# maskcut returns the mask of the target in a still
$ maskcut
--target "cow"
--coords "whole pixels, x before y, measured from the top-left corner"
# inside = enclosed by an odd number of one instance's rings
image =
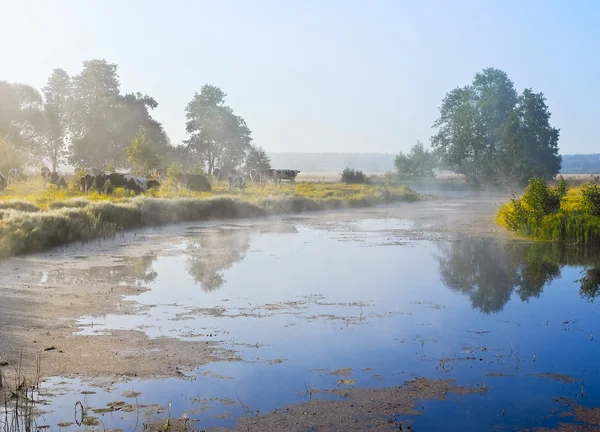
[[[24,176],[19,169],[15,168],[14,168],[8,171],[7,183],[9,186],[18,182],[25,180]]]
[[[2,194],[6,192],[8,185],[8,181],[6,177],[0,173],[0,193],[2,193]]]
[[[86,175],[80,177],[80,179],[79,184],[80,182],[79,188],[80,192],[84,192],[87,194],[88,191],[91,187],[96,186],[96,179],[98,176],[102,176],[102,174],[94,175],[90,174],[86,174]],[[98,194],[100,193],[100,188],[96,187]]]
[[[262,170],[260,173],[260,178],[261,182],[263,182],[267,180],[275,181],[276,177],[276,170],[274,169],[265,169],[267,170]]]
[[[277,169],[275,172],[275,182],[280,184],[281,186],[281,181],[284,180],[290,180],[290,184],[295,184],[295,179],[299,172],[301,171],[297,170],[292,170],[284,169],[286,170]]]
[[[212,189],[210,183],[205,175],[199,174],[179,174],[176,178],[179,187],[181,187],[200,192],[210,192]]]
[[[213,179],[217,181],[220,180],[221,174],[221,169],[219,168],[215,168],[212,173],[212,175]]]
[[[136,195],[147,192],[151,188],[158,188],[161,184],[156,180],[151,180],[142,177],[126,174],[112,172],[103,174],[100,178],[96,177],[96,187],[100,187],[99,182],[104,182],[104,193],[106,194],[110,186],[117,188],[124,187],[128,196],[129,196],[132,189]]]
[[[257,183],[260,181],[260,177],[259,172],[257,169],[250,169],[249,174],[250,178],[252,182]]]
[[[243,192],[244,192],[246,184],[246,182],[243,176],[239,175],[229,175],[228,177],[229,189],[230,193],[234,187],[238,187]]]
[[[67,183],[63,175],[57,172],[50,172],[50,170],[46,168],[46,169],[42,168],[41,173],[42,179],[43,181],[42,188],[46,188],[47,184],[53,184],[57,186],[58,190],[62,187],[67,188]]]

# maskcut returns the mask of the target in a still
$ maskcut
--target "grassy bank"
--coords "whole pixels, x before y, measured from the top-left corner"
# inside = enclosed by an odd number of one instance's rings
[[[155,191],[150,191],[147,196],[127,198],[121,189],[108,196],[91,193],[83,195],[73,186],[64,191],[48,190],[41,191],[38,184],[19,184],[0,200],[0,257],[36,252],[73,242],[85,242],[98,237],[110,238],[127,229],[188,221],[253,217],[334,209],[365,207],[394,202],[418,200],[419,196],[405,186],[389,187],[366,185],[348,185],[332,183],[299,183],[295,187],[289,186],[281,187],[252,185],[247,188],[245,193],[229,193],[225,184],[216,185],[212,193],[199,193],[177,189],[167,184]]]
[[[581,244],[600,244],[600,187],[593,183],[569,189],[565,182],[551,188],[538,179],[532,179],[524,193],[519,199],[515,198],[500,208],[497,217],[496,222],[510,230],[527,237],[542,240]]]

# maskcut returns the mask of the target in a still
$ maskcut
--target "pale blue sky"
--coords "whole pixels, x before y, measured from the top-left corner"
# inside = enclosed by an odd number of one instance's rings
[[[123,92],[138,91],[154,96],[160,105],[153,115],[162,122],[174,145],[185,138],[184,106],[205,82],[221,87],[227,94],[227,103],[249,123],[255,142],[269,151],[311,151],[389,152],[406,151],[418,138],[428,143],[440,101],[448,90],[469,83],[476,72],[489,65],[506,71],[520,92],[525,86],[546,93],[554,126],[561,128],[560,148],[563,153],[600,152],[598,120],[600,116],[599,44],[600,40],[600,1],[539,0],[515,1],[349,1],[317,0],[244,1],[40,0],[0,0],[0,79],[27,83],[40,88],[53,68],[60,67],[75,75],[84,60],[103,58],[118,65]]]

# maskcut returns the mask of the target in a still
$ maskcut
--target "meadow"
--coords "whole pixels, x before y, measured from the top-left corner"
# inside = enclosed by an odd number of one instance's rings
[[[371,206],[401,201],[413,201],[422,198],[404,185],[351,185],[329,182],[300,182],[278,186],[271,184],[264,185],[248,183],[244,192],[237,190],[229,192],[227,182],[213,182],[213,192],[201,193],[178,188],[168,180],[163,182],[159,189],[151,189],[144,195],[127,197],[123,189],[118,189],[109,195],[99,194],[92,190],[86,194],[79,191],[75,180],[71,180],[67,189],[57,190],[53,184],[42,190],[41,181],[33,179],[9,187],[5,194],[0,196],[0,257],[30,253],[73,242],[85,242],[95,238],[110,238],[132,228],[190,221],[252,217],[264,217],[270,215]]]

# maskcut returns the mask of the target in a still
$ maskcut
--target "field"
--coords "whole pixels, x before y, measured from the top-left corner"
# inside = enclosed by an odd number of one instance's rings
[[[299,182],[295,185],[286,184],[282,186],[249,184],[244,192],[237,190],[229,192],[227,182],[214,183],[212,193],[201,193],[179,189],[166,180],[158,190],[151,189],[145,196],[127,197],[123,189],[118,189],[108,196],[90,191],[87,195],[79,191],[76,183],[72,180],[67,189],[58,191],[52,184],[42,191],[40,182],[32,180],[10,187],[5,195],[0,196],[0,257],[39,251],[52,247],[78,241],[84,242],[99,237],[114,237],[121,232],[131,228],[197,220],[255,217],[277,214],[371,206],[390,202],[418,200],[420,196],[404,186],[354,185],[319,182]]]

